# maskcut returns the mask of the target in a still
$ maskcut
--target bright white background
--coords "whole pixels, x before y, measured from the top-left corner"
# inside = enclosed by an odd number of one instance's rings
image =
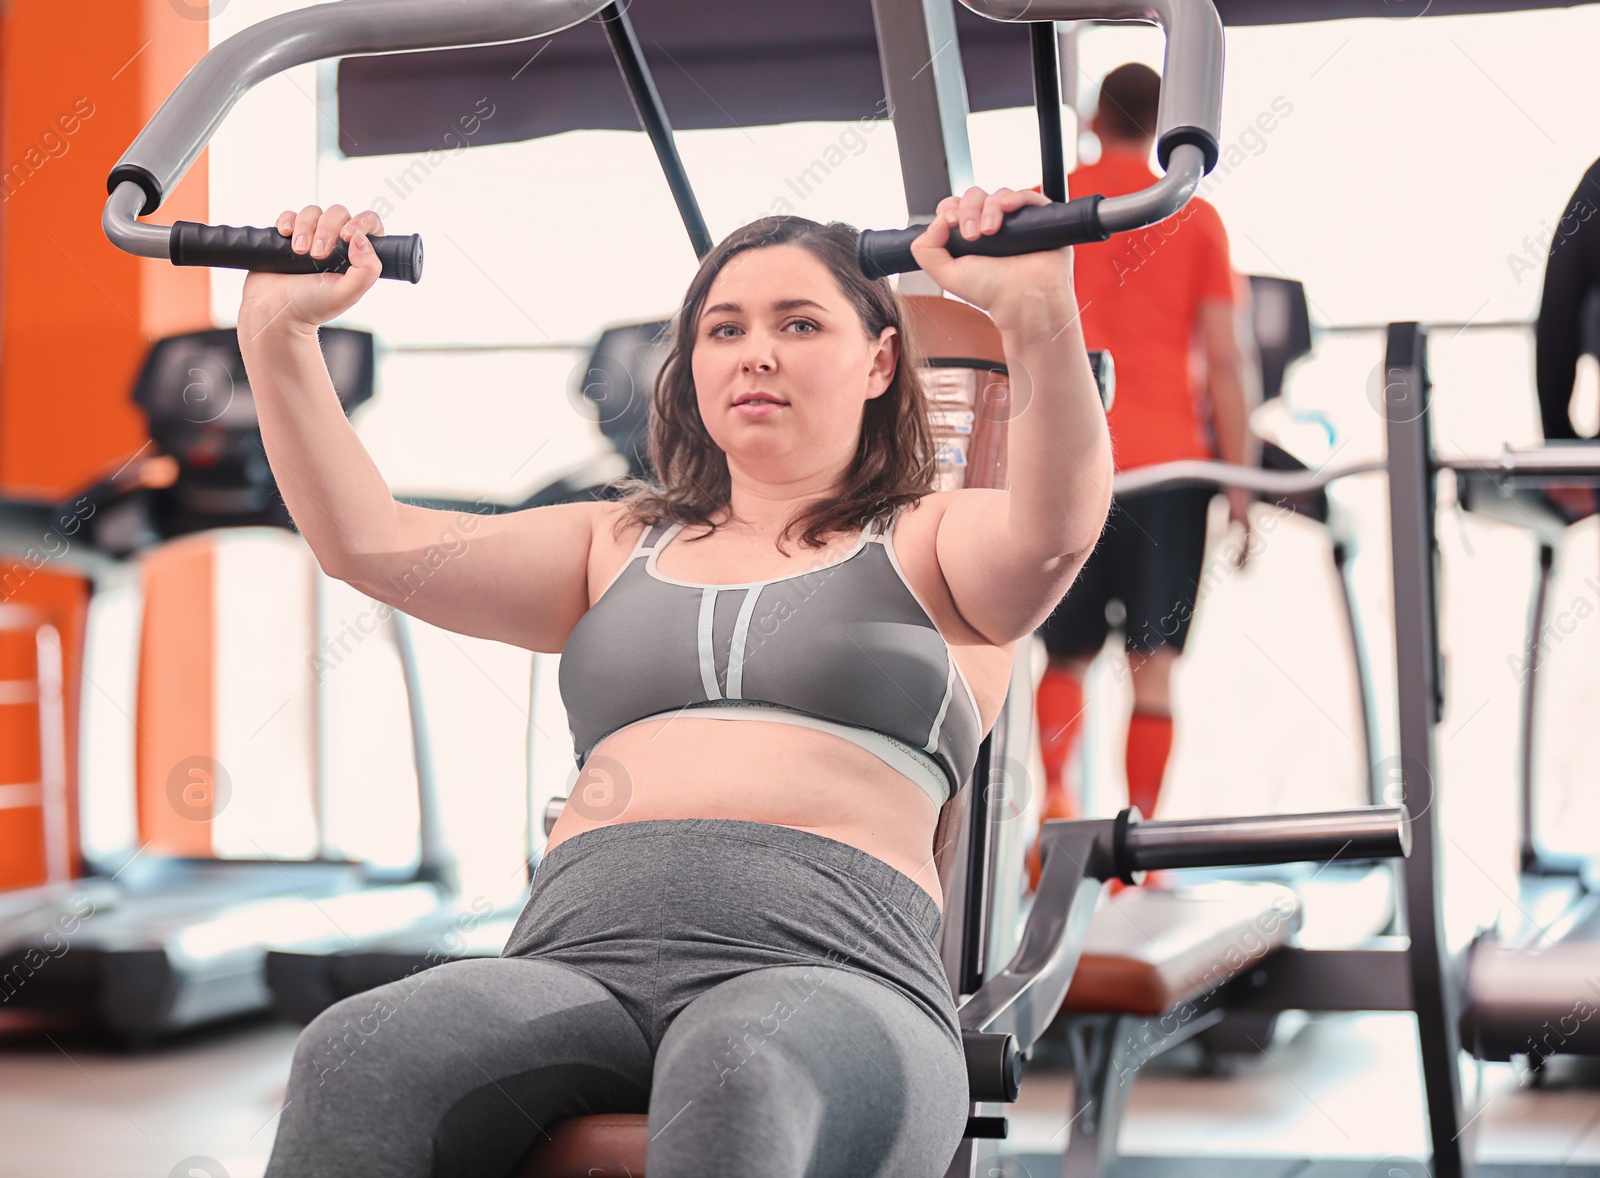
[[[1539,244],[1600,147],[1589,88],[1600,10],[1230,29],[1222,138],[1235,164],[1203,189],[1224,215],[1238,269],[1302,279],[1320,332],[1316,353],[1293,372],[1285,402],[1263,411],[1260,425],[1313,464],[1382,455],[1381,421],[1373,401],[1380,336],[1319,329],[1400,319],[1481,323],[1532,318],[1545,249]],[[340,158],[332,146],[336,111],[329,67],[301,67],[244,98],[210,150],[213,222],[268,225],[282,208],[339,202],[358,210],[404,187],[387,229],[425,235],[429,273],[419,286],[382,282],[349,317],[384,346],[377,399],[358,415],[359,433],[395,490],[518,499],[601,446],[571,392],[589,344],[605,324],[670,314],[694,261],[643,135],[599,132],[422,157]],[[1324,532],[1293,518],[1278,525],[1245,573],[1221,577],[1202,605],[1177,685],[1178,730],[1164,814],[1308,809],[1363,802],[1355,693]],[[1438,739],[1454,936],[1458,939],[1508,905],[1518,684],[1507,660],[1519,650],[1534,552],[1522,535],[1448,511],[1442,511],[1449,705]],[[447,825],[472,890],[503,897],[519,885],[530,661],[527,653],[417,625]],[[803,215],[881,228],[905,223],[892,125],[815,124],[680,134],[680,148],[715,236],[765,211],[832,144],[847,156],[795,209]],[[330,674],[332,841],[352,851],[403,862],[415,846],[403,713],[381,641],[372,638]],[[1477,452],[1537,438],[1526,331],[1440,329],[1433,352],[1439,446]],[[1539,734],[1546,838],[1578,848],[1596,827],[1595,754],[1587,744],[1600,625],[1589,620],[1552,652]],[[1372,661],[1385,749],[1393,752],[1392,632],[1381,477],[1336,492]],[[1121,744],[1129,698],[1123,660],[1110,652],[1096,665],[1087,765],[1098,810],[1121,805]],[[969,124],[978,183],[1032,185],[1040,176],[1030,110],[975,114]],[[564,794],[572,759],[550,657],[540,657],[534,718],[534,795]],[[221,693],[249,732],[281,705],[249,659],[304,657],[310,637],[259,632]],[[1079,89],[1087,104],[1105,70],[1129,58],[1159,63],[1159,34],[1124,26],[1085,33]],[[1583,579],[1600,572],[1594,520],[1573,528],[1551,610],[1600,597]],[[253,835],[269,850],[304,853],[308,806],[284,806]],[[294,4],[235,0],[214,21],[214,40]],[[368,604],[342,585],[329,587],[324,632],[337,632]],[[220,589],[244,627],[268,581],[244,577]],[[235,321],[241,275],[213,272],[216,322]],[[1292,108],[1269,135],[1253,134],[1254,119],[1280,98]],[[1214,516],[1212,561],[1221,561],[1222,519]]]

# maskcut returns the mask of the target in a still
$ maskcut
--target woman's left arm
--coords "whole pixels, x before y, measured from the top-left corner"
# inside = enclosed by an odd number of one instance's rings
[[[1012,411],[1008,428],[1009,490],[966,490],[953,495],[938,527],[936,554],[956,606],[970,625],[999,646],[1028,635],[1051,613],[1099,540],[1110,507],[1113,470],[1111,442],[1100,395],[1088,359],[1072,277],[1070,248],[1008,258],[952,257],[944,247],[952,231],[970,238],[998,229],[1002,215],[1028,204],[1048,203],[1040,194],[1000,189],[991,195],[977,188],[941,202],[934,221],[912,249],[923,269],[946,290],[988,311],[1001,333],[1010,377]]]

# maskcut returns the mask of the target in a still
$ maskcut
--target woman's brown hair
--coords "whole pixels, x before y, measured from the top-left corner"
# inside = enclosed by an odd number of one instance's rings
[[[794,215],[761,218],[729,234],[702,262],[673,321],[670,348],[654,387],[648,453],[655,480],[631,479],[619,484],[621,510],[615,532],[636,524],[679,523],[711,527],[713,515],[730,508],[731,483],[725,454],[710,436],[699,413],[692,371],[692,357],[700,315],[711,285],[730,259],[749,250],[785,244],[804,248],[825,265],[856,312],[867,336],[877,338],[885,327],[896,327],[901,352],[890,386],[878,397],[866,401],[858,447],[838,495],[812,505],[787,526],[779,542],[799,528],[803,545],[820,548],[831,534],[856,532],[933,490],[936,474],[934,441],[925,397],[918,375],[922,359],[908,335],[904,306],[887,280],[866,278],[856,260],[857,230],[841,222],[822,224]]]

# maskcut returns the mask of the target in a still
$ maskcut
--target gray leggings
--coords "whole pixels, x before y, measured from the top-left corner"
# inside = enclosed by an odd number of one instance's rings
[[[940,909],[915,881],[881,860],[845,843],[786,827],[739,820],[695,818],[639,821],[595,828],[563,841],[538,865],[527,904],[500,958],[453,961],[343,1000],[309,1023],[298,1039],[267,1178],[502,1178],[557,1119],[595,1113],[648,1113],[650,1178],[940,1178],[962,1139],[970,1104],[958,1020],[936,948]]]

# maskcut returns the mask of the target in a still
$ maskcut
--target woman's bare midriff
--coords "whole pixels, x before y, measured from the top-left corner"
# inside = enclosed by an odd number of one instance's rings
[[[574,793],[552,831],[547,851],[580,832],[617,822],[690,817],[728,818],[787,826],[846,843],[880,859],[920,884],[942,908],[942,894],[931,852],[939,809],[919,786],[863,748],[830,733],[773,722],[711,720],[684,715],[629,725],[600,744],[591,756],[579,785],[590,784],[591,799]]]

